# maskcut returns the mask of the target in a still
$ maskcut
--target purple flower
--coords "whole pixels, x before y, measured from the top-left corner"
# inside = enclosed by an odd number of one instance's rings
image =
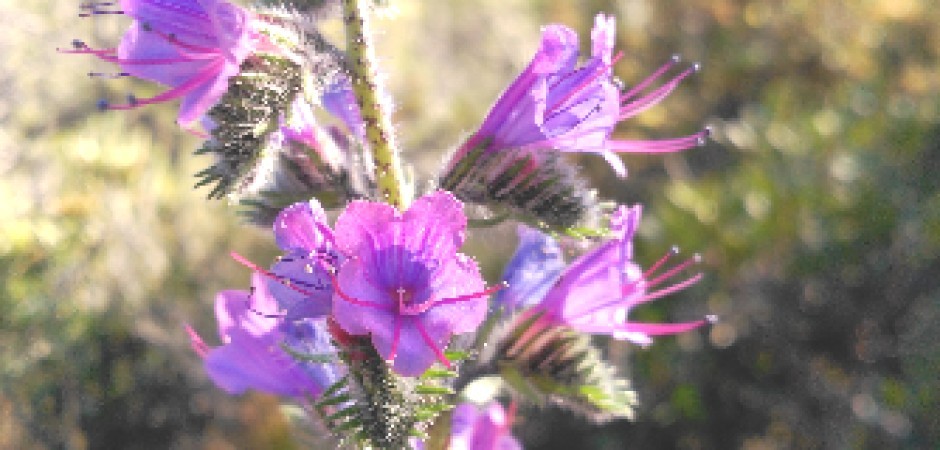
[[[697,261],[697,256],[662,272],[656,273],[676,252],[670,252],[645,272],[633,260],[632,240],[640,220],[641,206],[631,207],[621,206],[611,219],[615,238],[605,242],[569,265],[547,290],[522,287],[533,293],[533,297],[516,301],[523,304],[539,303],[526,315],[540,313],[542,317],[530,329],[533,335],[549,327],[563,325],[590,334],[607,334],[642,345],[650,345],[653,336],[674,334],[694,329],[714,320],[711,316],[703,320],[681,323],[641,323],[628,321],[629,312],[634,307],[684,289],[700,280],[703,275],[697,274],[671,286],[661,287],[663,283],[682,272]],[[554,260],[533,254],[524,260],[516,262],[517,267],[524,267],[534,274],[549,273],[554,270]],[[518,276],[514,273],[508,273],[507,280]],[[517,252],[517,256],[526,254]]]
[[[322,163],[335,173],[339,172],[345,162],[345,156],[343,150],[329,133],[318,124],[311,106],[299,95],[292,103],[290,118],[282,121],[279,133],[286,142],[292,142],[300,144],[314,151]]]
[[[447,192],[440,191],[417,199],[406,212],[402,213],[386,203],[359,201],[351,202],[338,219],[335,228],[336,245],[348,258],[340,268],[334,283],[333,317],[343,330],[353,335],[370,335],[374,346],[381,356],[392,363],[394,371],[407,376],[420,376],[436,359],[449,366],[443,351],[453,334],[474,331],[483,319],[487,309],[487,297],[494,289],[484,291],[484,282],[474,261],[457,251],[464,241],[466,222],[462,204]]]
[[[330,343],[325,320],[286,321],[277,314],[277,305],[267,289],[265,276],[254,273],[251,292],[232,290],[220,292],[216,299],[216,316],[222,346],[212,348],[205,344],[198,334],[187,326],[195,350],[204,360],[206,371],[215,384],[231,394],[239,394],[251,389],[297,398],[317,396],[341,377],[339,366],[327,363],[298,362],[282,349],[280,345],[286,345],[301,354],[320,355],[335,355],[335,350]]]
[[[616,152],[662,153],[683,150],[697,145],[705,139],[707,131],[675,139],[645,141],[613,140],[610,136],[617,123],[631,117],[656,104],[669,94],[685,77],[697,70],[697,65],[682,72],[661,86],[644,92],[678,62],[675,58],[627,92],[621,92],[612,79],[612,66],[623,54],[613,55],[615,36],[615,18],[598,14],[592,32],[592,55],[584,64],[578,66],[578,37],[572,29],[561,25],[550,25],[543,28],[541,44],[532,61],[495,103],[480,128],[461,148],[454,157],[455,162],[474,149],[482,147],[489,151],[516,149],[538,150],[555,149],[565,152],[586,152],[602,154],[620,176],[625,176],[626,169]]]
[[[366,142],[365,127],[353,90],[352,92],[351,82],[348,77],[342,77],[327,88],[321,97],[321,101],[325,109],[334,116],[340,119],[351,134],[363,142]]]
[[[341,262],[341,256],[337,250],[332,230],[328,227],[324,210],[316,200],[312,199],[308,202],[294,204],[282,210],[274,221],[273,228],[277,244],[285,253],[272,267],[268,286],[287,319],[314,318],[330,315],[334,286],[329,272]]]
[[[464,403],[457,406],[452,412],[450,450],[521,450],[522,446],[511,434],[511,425],[512,407],[508,414],[499,403],[494,402],[482,410],[470,403]]]
[[[497,293],[494,299],[494,304],[511,312],[517,308],[531,306],[541,300],[552,286],[565,267],[562,251],[558,243],[548,235],[523,225],[518,226],[519,243],[513,256],[504,269],[503,281],[507,284],[506,288]]]
[[[202,117],[226,92],[229,78],[238,74],[243,61],[259,47],[270,46],[256,30],[249,12],[223,0],[121,0],[122,11],[103,10],[110,2],[93,3],[83,6],[90,11],[82,15],[127,14],[134,19],[117,48],[93,49],[80,41],[74,41],[74,49],[66,53],[92,54],[103,60],[118,64],[122,71],[119,75],[136,77],[156,82],[170,87],[167,91],[150,98],[130,98],[127,104],[101,104],[107,109],[125,109],[182,98],[178,123],[188,127]]]

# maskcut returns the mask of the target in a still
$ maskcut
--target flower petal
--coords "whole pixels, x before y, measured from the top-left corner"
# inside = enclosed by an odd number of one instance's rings
[[[233,290],[222,291],[216,296],[215,310],[220,336],[223,342],[228,342],[233,331],[237,329],[256,337],[261,338],[277,327],[276,311],[278,306],[267,290],[266,281],[263,275],[256,273],[252,277],[252,292]]]
[[[494,303],[510,310],[520,307],[528,306],[538,303],[552,287],[565,266],[563,255],[557,242],[550,236],[528,227],[522,225],[518,227],[519,242],[515,253],[507,264],[502,279],[509,285],[494,296]]]
[[[450,193],[445,191],[438,191],[418,198],[404,214],[403,220],[409,232],[403,243],[405,247],[429,259],[445,260],[451,258],[463,243],[467,224],[467,220],[463,210],[463,204]]]
[[[291,250],[296,249],[309,251],[320,250],[325,250],[329,248],[333,237],[328,227],[326,215],[324,210],[316,199],[312,199],[308,202],[295,203],[282,210],[278,215],[273,225],[277,245],[284,250]]]
[[[357,200],[349,203],[344,211],[337,219],[334,233],[337,245],[342,252],[349,255],[359,255],[367,251],[371,252],[377,243],[378,236],[387,231],[392,221],[400,221],[398,212],[390,205],[383,203]]]
[[[355,335],[363,335],[371,333],[379,333],[390,337],[393,333],[393,325],[394,315],[391,311],[395,304],[389,293],[379,289],[372,283],[367,281],[364,272],[366,267],[361,260],[353,259],[345,263],[339,273],[337,281],[342,294],[338,293],[333,296],[333,317],[340,326],[348,333]],[[348,297],[363,303],[355,303],[343,297]]]
[[[228,89],[228,79],[238,74],[240,69],[238,65],[226,63],[221,65],[219,69],[184,96],[181,102],[179,115],[177,121],[180,125],[185,127],[199,120],[213,106],[218,102]]]
[[[284,311],[286,320],[322,317],[330,314],[333,291],[331,280],[319,260],[309,257],[309,251],[295,250],[290,252],[272,265],[271,272],[275,274],[278,278],[267,280],[268,288],[280,307]]]
[[[214,29],[209,16],[199,2],[191,0],[121,0],[121,6],[124,13],[154,30],[158,30],[165,35],[173,35],[178,39],[189,44],[207,47],[216,47],[218,43],[213,33]]]
[[[280,348],[272,347],[268,341],[236,328],[230,333],[231,343],[211,350],[205,358],[205,367],[210,378],[221,388],[232,394],[238,394],[250,389],[254,389],[274,394],[296,397],[318,394],[323,388],[317,386]]]
[[[427,333],[434,347],[427,342],[418,328],[421,324],[421,318],[413,316],[401,316],[402,323],[394,361],[392,366],[394,371],[404,376],[416,377],[425,372],[434,362],[438,361],[438,353],[446,347],[452,334],[445,329],[437,328],[433,330],[427,329]],[[390,356],[394,338],[393,334],[381,333],[372,333],[372,342],[379,354],[386,358]]]
[[[188,52],[184,53],[179,47],[169,43],[166,38],[162,37],[151,31],[145,31],[141,22],[134,21],[123,37],[117,49],[117,54],[120,61],[127,61],[121,65],[122,70],[136,77],[156,82],[168,86],[177,86],[185,82],[210,64],[214,55],[193,55]],[[155,61],[166,63],[157,64]]]
[[[444,303],[435,305],[420,316],[425,329],[436,335],[442,334],[447,330],[455,334],[473,332],[485,318],[488,306],[488,296],[481,296],[476,298],[462,300],[452,303]],[[434,293],[435,301],[438,301],[481,293],[485,288],[485,284],[474,261],[470,258],[458,253],[456,257],[443,266],[439,272],[435,274],[435,279],[442,281],[444,285]]]

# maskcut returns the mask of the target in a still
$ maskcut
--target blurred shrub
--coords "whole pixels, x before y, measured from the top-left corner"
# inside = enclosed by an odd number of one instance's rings
[[[599,158],[581,158],[608,197],[648,206],[638,245],[642,261],[653,261],[673,244],[704,254],[706,281],[675,299],[635,312],[646,319],[686,319],[712,312],[723,320],[705,333],[661,340],[647,351],[613,342],[608,349],[635,376],[644,406],[637,422],[609,424],[599,430],[552,409],[545,421],[524,410],[519,427],[531,448],[933,448],[940,439],[940,423],[933,414],[940,406],[940,276],[940,125],[940,60],[939,11],[925,0],[809,1],[690,0],[685,2],[504,0],[419,2],[400,0],[380,44],[398,105],[402,139],[420,171],[431,172],[463,130],[470,130],[536,47],[539,24],[555,21],[575,26],[586,36],[596,11],[616,13],[620,45],[627,55],[615,69],[627,85],[639,81],[674,53],[703,62],[705,71],[688,80],[665,102],[622,127],[623,136],[665,137],[692,132],[705,120],[715,128],[713,144],[668,158],[629,156],[630,179],[617,181]],[[126,24],[117,17],[79,22],[72,6],[40,1],[0,5],[2,67],[0,79],[0,199],[0,323],[0,448],[291,448],[286,427],[270,397],[251,396],[237,402],[208,384],[179,327],[186,320],[210,335],[212,299],[216,290],[246,285],[246,271],[226,258],[232,248],[263,262],[271,253],[270,238],[239,225],[228,206],[191,189],[192,175],[208,162],[189,156],[197,141],[174,128],[172,105],[100,115],[91,109],[97,97],[117,98],[127,92],[154,88],[118,80],[85,79],[81,73],[108,70],[86,58],[58,55],[51,50],[78,36],[96,45],[113,43]],[[502,230],[474,245],[475,253],[512,233]],[[481,254],[484,263],[497,263],[507,255]]]

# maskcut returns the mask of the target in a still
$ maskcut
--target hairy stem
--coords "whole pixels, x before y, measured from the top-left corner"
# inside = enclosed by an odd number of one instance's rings
[[[344,19],[346,31],[347,51],[349,60],[351,83],[366,129],[366,136],[372,152],[375,168],[377,185],[383,200],[401,210],[408,206],[408,195],[404,190],[402,172],[387,104],[383,103],[381,88],[376,79],[375,60],[368,14],[364,0],[343,0]]]
[[[410,448],[408,440],[417,421],[400,380],[376,351],[367,337],[358,337],[356,343],[362,351],[358,358],[353,358],[348,361],[351,375],[361,391],[364,401],[361,405],[364,438],[376,448],[397,450]]]

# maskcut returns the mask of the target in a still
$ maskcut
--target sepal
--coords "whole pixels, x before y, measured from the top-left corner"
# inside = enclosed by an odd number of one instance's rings
[[[616,367],[603,358],[600,350],[593,345],[590,337],[567,327],[556,326],[544,331],[539,325],[541,314],[528,311],[511,317],[493,332],[490,346],[482,353],[480,364],[499,375],[512,392],[523,399],[536,405],[555,404],[579,414],[595,422],[604,422],[617,418],[632,418],[637,401],[635,392],[631,389],[629,381],[618,376]]]
[[[462,201],[486,207],[495,216],[507,215],[538,228],[579,237],[604,234],[599,224],[603,222],[606,205],[598,199],[597,193],[578,175],[577,170],[556,152],[540,152],[522,149],[489,151],[484,144],[458,153],[439,178],[440,188],[451,192]]]
[[[259,162],[268,142],[269,135],[278,130],[280,118],[302,89],[301,67],[286,58],[264,55],[244,61],[240,74],[231,78],[228,91],[208,113],[211,122],[210,139],[195,153],[215,155],[216,161],[214,165],[198,173],[196,186],[209,185],[211,189],[207,197],[219,199],[229,195],[237,195],[258,176]]]

